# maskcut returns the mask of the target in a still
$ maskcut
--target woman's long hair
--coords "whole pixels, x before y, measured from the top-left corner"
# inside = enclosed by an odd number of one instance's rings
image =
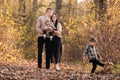
[[[57,18],[54,24],[54,25],[57,29],[58,22],[58,19]],[[53,16],[52,14],[51,19],[52,23],[53,22],[52,18]],[[54,15],[56,16],[55,13]]]

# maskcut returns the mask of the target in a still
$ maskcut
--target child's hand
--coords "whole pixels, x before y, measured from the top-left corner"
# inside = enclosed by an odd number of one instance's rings
[[[46,20],[45,23],[47,25],[51,24],[50,23],[49,20]]]
[[[98,58],[99,61],[103,61],[102,60],[101,56],[100,58]]]
[[[87,58],[85,57],[83,57],[83,63],[87,62]]]

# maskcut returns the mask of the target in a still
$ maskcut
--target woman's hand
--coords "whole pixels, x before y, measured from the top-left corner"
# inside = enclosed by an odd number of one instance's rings
[[[52,32],[55,30],[51,27],[48,27],[48,29],[51,33]]]
[[[48,27],[46,26],[44,26],[44,30],[48,30]]]
[[[54,33],[58,35],[61,35],[61,32],[60,31],[54,30]]]

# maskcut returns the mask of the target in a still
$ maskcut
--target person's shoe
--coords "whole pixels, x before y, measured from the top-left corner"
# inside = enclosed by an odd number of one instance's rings
[[[59,66],[58,65],[57,63],[55,66],[55,67],[57,71],[61,70]]]
[[[46,69],[50,69],[50,67],[46,67]]]
[[[108,63],[104,64],[104,71],[106,72],[109,67]]]
[[[91,73],[90,76],[91,77],[95,76],[95,73]]]
[[[37,68],[37,71],[41,71],[42,68]]]
[[[104,73],[112,73],[112,71],[111,67],[113,67],[115,65],[111,62],[107,62],[104,66]]]

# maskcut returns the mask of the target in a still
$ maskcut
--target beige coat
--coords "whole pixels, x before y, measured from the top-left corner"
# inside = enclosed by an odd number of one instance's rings
[[[57,31],[54,31],[54,35],[58,36],[58,37],[62,38],[62,26],[59,22],[57,25]]]

